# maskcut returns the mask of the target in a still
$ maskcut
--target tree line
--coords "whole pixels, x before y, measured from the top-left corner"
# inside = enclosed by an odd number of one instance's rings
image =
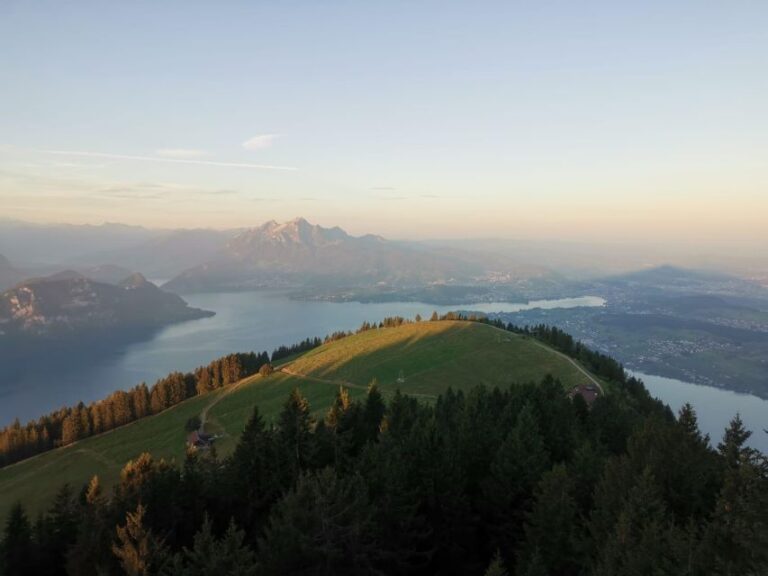
[[[768,463],[764,455],[746,445],[749,434],[736,416],[715,449],[699,431],[695,411],[686,405],[677,416],[647,393],[642,383],[631,378],[588,408],[580,395],[568,400],[560,383],[547,376],[540,384],[489,389],[480,385],[466,393],[449,391],[430,404],[396,392],[387,402],[374,382],[358,399],[341,387],[324,417],[318,418],[298,389],[291,392],[275,420],[267,422],[256,407],[231,456],[220,460],[215,453],[190,452],[181,467],[144,454],[127,464],[111,493],[103,490],[96,476],[83,488],[62,487],[49,511],[32,521],[18,504],[4,526],[0,548],[0,573],[6,576],[103,574],[108,575],[255,575],[517,575],[521,576],[760,575],[768,571]]]
[[[157,414],[197,394],[203,394],[257,373],[262,366],[271,362],[266,352],[258,353],[251,352],[230,354],[215,360],[191,373],[172,372],[149,387],[143,382],[128,391],[118,390],[102,400],[85,405],[82,401],[74,406],[61,408],[23,426],[17,420],[0,431],[0,467],[7,465],[60,446],[65,446],[79,440],[108,431],[149,415]]]
[[[127,391],[119,390],[104,399],[85,405],[82,401],[74,406],[61,408],[24,425],[17,420],[0,430],[0,468],[46,451],[113,429],[149,415],[157,414],[195,395],[203,394],[238,381],[243,378],[257,373],[263,365],[314,349],[323,344],[340,340],[354,334],[376,329],[392,328],[423,321],[417,314],[414,320],[398,316],[386,317],[378,322],[363,322],[357,330],[333,332],[324,338],[308,338],[296,344],[275,349],[270,356],[267,352],[230,354],[198,368],[191,373],[174,372],[159,380],[150,388],[144,382]],[[475,321],[489,324],[508,331],[533,337],[580,361],[595,374],[609,380],[627,383],[623,367],[612,358],[593,351],[559,329],[543,325],[524,328],[479,316],[450,312],[440,316],[435,311],[429,321]]]

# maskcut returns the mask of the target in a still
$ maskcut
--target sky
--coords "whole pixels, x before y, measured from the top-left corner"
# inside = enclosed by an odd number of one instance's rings
[[[38,222],[99,223],[109,221],[160,227],[239,227],[303,216],[316,223],[399,238],[499,237],[726,244],[768,247],[768,4],[765,0],[609,2],[298,1],[46,1],[2,0],[0,16],[0,216]]]

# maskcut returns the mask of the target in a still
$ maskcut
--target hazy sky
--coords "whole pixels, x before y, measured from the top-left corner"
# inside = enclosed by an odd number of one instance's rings
[[[92,222],[117,221],[155,226],[241,226],[301,215],[323,224],[338,224],[355,233],[374,232],[394,237],[504,236],[609,239],[657,239],[768,242],[768,2],[762,0],[623,2],[337,1],[50,1],[2,0],[0,14],[0,216],[39,221]]]

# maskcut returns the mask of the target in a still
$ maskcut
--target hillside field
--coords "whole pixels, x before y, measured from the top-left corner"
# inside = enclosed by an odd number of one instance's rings
[[[297,386],[307,398],[319,417],[328,409],[340,385],[348,386],[353,397],[363,397],[370,382],[375,378],[386,397],[398,390],[430,401],[449,388],[467,390],[479,384],[504,387],[517,383],[534,382],[549,374],[561,380],[566,389],[590,381],[590,377],[571,361],[535,340],[476,323],[443,321],[410,324],[394,328],[375,329],[326,344],[282,365],[270,377],[253,376],[227,388],[190,399],[162,413],[132,423],[123,427],[29,459],[0,470],[0,521],[15,501],[22,501],[32,518],[49,505],[57,489],[67,481],[77,490],[96,473],[106,487],[115,483],[125,462],[146,450],[158,458],[183,460],[185,451],[185,422],[193,416],[205,413],[206,429],[222,436],[217,442],[218,453],[225,456],[233,447],[255,405],[268,420],[277,414],[291,389]]]

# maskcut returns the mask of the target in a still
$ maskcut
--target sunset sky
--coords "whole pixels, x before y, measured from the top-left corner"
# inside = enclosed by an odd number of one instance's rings
[[[364,2],[190,2],[36,2],[5,0],[0,6],[0,217],[42,222],[98,223],[112,221],[163,227],[232,227],[302,216],[319,223],[395,237],[535,237],[634,240],[649,238],[717,242],[768,242],[768,4],[765,0],[708,2]]]

